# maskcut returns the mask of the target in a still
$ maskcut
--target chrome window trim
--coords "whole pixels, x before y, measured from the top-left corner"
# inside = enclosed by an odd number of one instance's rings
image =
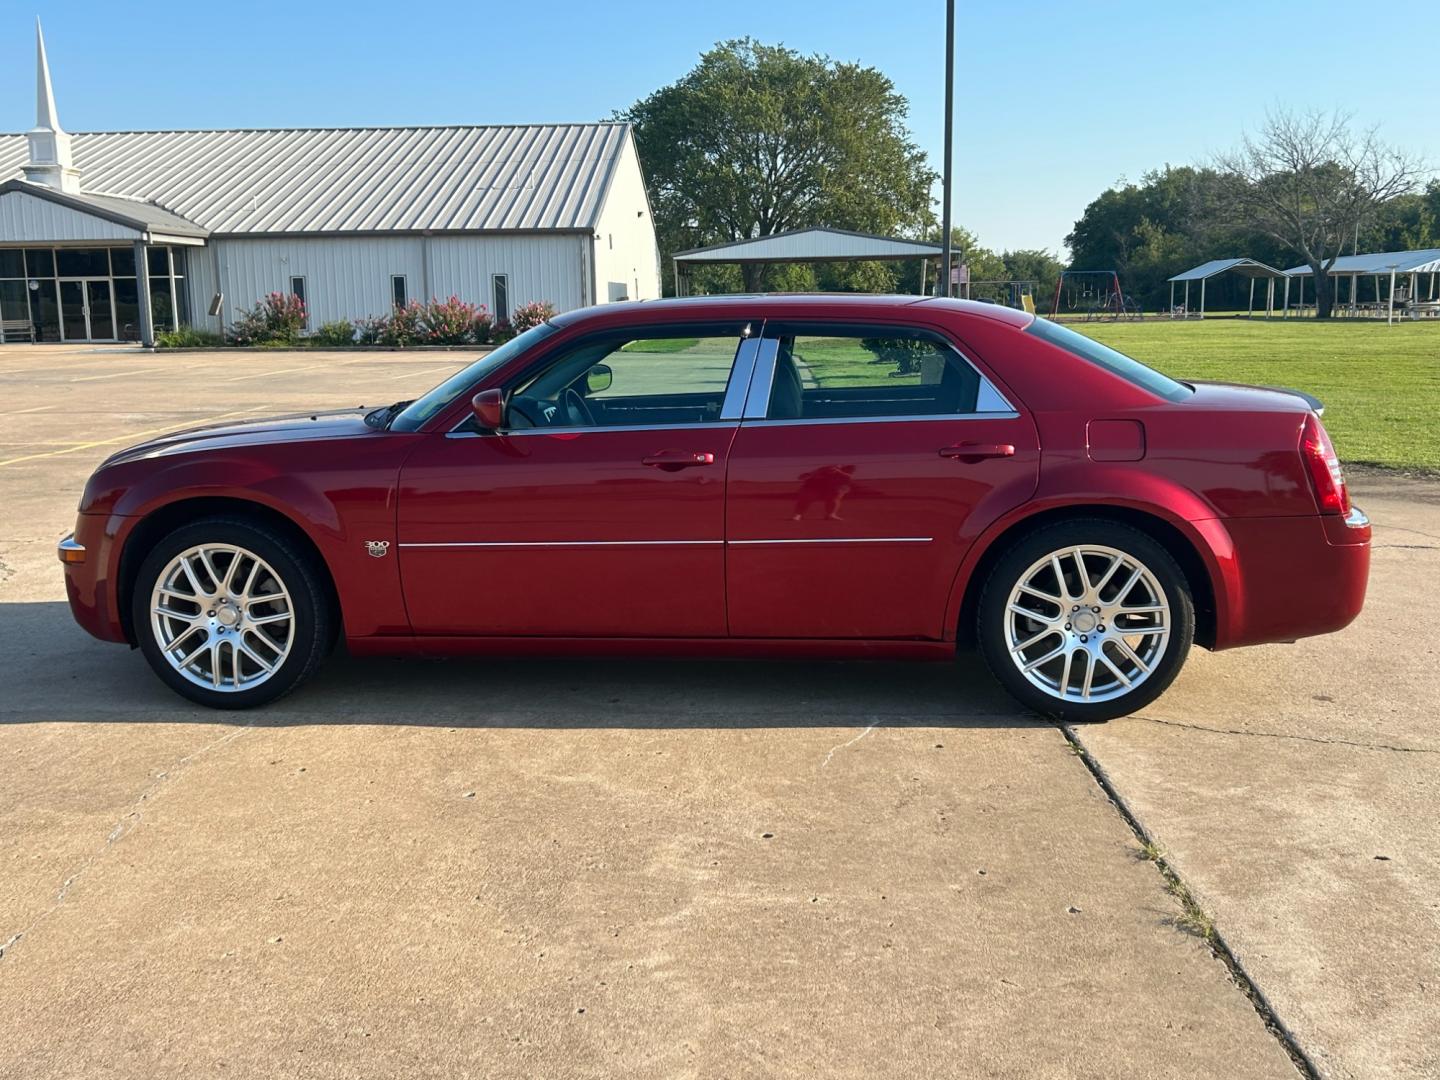
[[[720,420],[738,420],[742,417],[762,339],[750,335],[750,327],[748,324],[732,360],[732,368],[721,407]]]
[[[752,377],[749,382],[743,413],[743,419],[759,419],[764,417],[768,408],[778,353],[779,342],[777,338],[766,336],[761,339]]]
[[[589,427],[575,426],[509,429],[502,432],[490,431],[460,431],[470,421],[466,418],[444,436],[449,439],[537,436],[586,433],[595,434],[629,432],[720,430],[733,430],[739,426],[739,420],[709,421],[693,424],[649,425],[622,425]]]
[[[928,327],[904,325],[903,329],[919,332],[946,348],[974,372],[979,380],[976,411],[968,413],[801,419],[771,420],[766,417],[778,350],[779,339],[771,336],[768,327],[763,342],[771,346],[767,354],[761,353],[761,366],[756,369],[756,379],[752,380],[750,397],[744,412],[745,421],[760,421],[775,425],[882,422],[951,419],[1017,419],[1020,413],[979,367],[944,335]],[[851,324],[857,331],[879,329],[882,324]],[[755,396],[761,376],[764,380],[763,394],[758,402]],[[804,320],[788,323],[776,319],[785,327],[807,325]],[[981,411],[982,403],[991,407]],[[867,336],[858,333],[850,336]]]
[[[930,423],[942,421],[959,422],[990,420],[1011,420],[1019,418],[1020,413],[1012,411],[1001,413],[973,413],[933,414],[904,416],[854,417],[799,419],[745,419],[742,426],[794,426],[923,422]]]

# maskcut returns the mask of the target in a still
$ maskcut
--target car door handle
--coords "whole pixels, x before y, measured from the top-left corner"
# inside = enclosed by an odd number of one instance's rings
[[[962,443],[941,448],[938,453],[942,458],[955,459],[965,462],[974,462],[989,458],[1010,457],[1015,455],[1015,447],[1011,444]]]
[[[685,468],[709,465],[714,464],[715,456],[713,452],[708,452],[677,450],[660,450],[642,459],[642,464],[666,470],[677,470]]]

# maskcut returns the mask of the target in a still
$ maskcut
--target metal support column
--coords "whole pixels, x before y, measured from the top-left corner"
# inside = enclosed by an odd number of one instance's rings
[[[952,226],[951,211],[953,155],[954,48],[955,0],[946,0],[944,139],[942,237],[942,296],[951,297],[951,259],[952,249],[951,230]]]
[[[136,269],[141,343],[144,347],[153,348],[155,344],[146,246],[142,240],[135,240],[133,246]]]

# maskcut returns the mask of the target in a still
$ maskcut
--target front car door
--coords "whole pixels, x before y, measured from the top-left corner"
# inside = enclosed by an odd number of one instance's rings
[[[1039,449],[1035,426],[938,330],[908,326],[769,322],[765,329],[742,425],[731,449],[727,502],[727,591],[730,633],[741,638],[944,638],[943,614],[961,560],[980,527],[1032,495],[1038,478]]]
[[[759,344],[744,321],[598,331],[550,349],[508,384],[506,429],[481,432],[471,419],[449,432],[431,434],[407,460],[401,474],[397,535],[407,607],[416,634],[479,636],[717,637],[725,634],[724,495],[726,464]]]

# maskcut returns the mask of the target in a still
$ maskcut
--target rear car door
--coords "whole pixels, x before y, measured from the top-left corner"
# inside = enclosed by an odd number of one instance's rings
[[[731,448],[727,501],[727,597],[731,635],[748,638],[943,638],[943,613],[962,557],[982,526],[1031,496],[1038,479],[1039,449],[1035,426],[944,335],[933,329],[907,326],[769,322],[766,327],[740,429]]]
[[[700,325],[664,325],[598,332],[552,349],[509,387],[507,429],[481,432],[472,420],[430,438],[408,458],[401,475],[398,534],[406,603],[417,635],[711,637],[725,635],[724,550],[724,485],[728,457],[758,345],[743,321]]]

